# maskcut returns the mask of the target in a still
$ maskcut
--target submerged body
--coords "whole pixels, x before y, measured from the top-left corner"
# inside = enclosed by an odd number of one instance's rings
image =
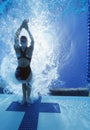
[[[26,20],[25,19],[20,27],[17,31],[15,35],[15,41],[14,48],[16,53],[18,64],[17,68],[16,69],[15,75],[17,79],[18,80],[22,83],[23,99],[22,101],[24,105],[25,102],[27,102],[29,103],[30,101],[29,96],[30,98],[31,88],[30,82],[32,77],[32,73],[30,65],[31,61],[34,48],[34,41],[33,37],[30,32],[28,28],[28,21]],[[22,28],[26,29],[30,37],[31,41],[30,45],[29,46],[28,48],[27,44],[28,42],[26,36],[21,36],[20,41],[19,43],[19,36],[22,29]]]

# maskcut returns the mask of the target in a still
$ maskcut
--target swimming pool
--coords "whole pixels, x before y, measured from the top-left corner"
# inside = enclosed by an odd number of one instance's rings
[[[33,79],[32,83],[34,90],[33,88],[33,93],[39,92],[43,95],[46,95],[48,92],[50,87],[57,88],[55,87],[64,88],[70,88],[89,87],[89,85],[87,81],[87,53],[88,25],[88,1],[84,0],[78,0],[80,1],[74,0],[50,0],[52,1],[44,0],[38,0],[40,1],[33,0],[29,1],[21,0],[18,3],[18,0],[13,1],[9,0],[5,0],[1,2],[0,3],[0,42],[1,46],[0,48],[1,52],[0,61],[0,82],[1,86],[5,87],[17,94],[18,94],[20,84],[16,81],[14,74],[17,63],[14,50],[13,48],[14,40],[14,35],[16,30],[19,26],[24,18],[29,18],[29,26],[35,40],[35,46],[31,67],[32,67],[33,75]],[[27,34],[23,29],[22,34],[24,33],[28,36]],[[18,89],[17,87],[18,84]]]

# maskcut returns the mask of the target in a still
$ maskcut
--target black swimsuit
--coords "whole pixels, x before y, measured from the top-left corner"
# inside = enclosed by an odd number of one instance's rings
[[[26,80],[29,76],[31,72],[31,70],[30,66],[23,67],[19,67],[19,65],[16,69],[15,75],[18,80]],[[25,58],[29,60],[30,63],[31,59],[32,58],[27,57],[26,54],[27,46],[24,52],[23,52],[20,47],[21,56],[17,58],[19,59],[18,60],[21,58]]]

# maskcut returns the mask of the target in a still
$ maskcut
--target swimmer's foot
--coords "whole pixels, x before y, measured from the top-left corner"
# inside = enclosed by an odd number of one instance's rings
[[[30,98],[27,98],[27,101],[26,101],[28,105],[31,103]]]
[[[19,103],[22,105],[25,105],[26,103],[26,99],[21,99],[23,100]]]

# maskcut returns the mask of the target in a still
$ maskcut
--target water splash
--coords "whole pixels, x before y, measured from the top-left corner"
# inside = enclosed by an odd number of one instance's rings
[[[70,12],[65,7],[67,4],[67,8],[74,6],[72,1],[70,0],[67,3],[67,0],[53,0],[49,1],[45,0],[40,0],[38,1],[34,0],[28,1],[30,0],[20,0],[18,3],[18,0],[14,0],[16,1],[13,1],[11,7],[5,15],[2,15],[0,19],[0,31],[2,35],[0,35],[0,39],[9,47],[9,50],[4,57],[1,64],[0,73],[1,76],[5,81],[7,85],[6,87],[11,91],[17,94],[20,94],[21,90],[21,86],[15,78],[14,74],[17,64],[15,53],[13,48],[14,40],[14,35],[17,29],[21,23],[25,18],[29,18],[30,22],[29,23],[29,27],[34,37],[35,41],[35,47],[32,60],[31,66],[33,73],[33,78],[32,82],[33,90],[33,94],[35,94],[39,92],[44,95],[46,95],[49,91],[49,87],[54,79],[54,82],[61,75],[59,74],[58,73],[58,67],[61,66],[61,68],[65,65],[63,64],[68,64],[68,63],[72,57],[72,53],[74,52],[74,46],[71,41],[69,46],[62,43],[65,43],[64,39],[65,35],[67,35],[68,31],[64,24],[60,21],[62,17],[61,13],[62,14],[65,14],[65,12]],[[81,10],[81,11],[87,8],[86,4],[84,4],[84,0],[77,4],[79,5],[82,3],[83,7],[77,9]],[[60,32],[60,28],[62,31],[62,27],[63,25],[63,30],[64,31]],[[60,81],[60,84],[62,84],[62,81]],[[59,61],[60,56],[61,60]],[[63,49],[63,54],[62,52]]]

